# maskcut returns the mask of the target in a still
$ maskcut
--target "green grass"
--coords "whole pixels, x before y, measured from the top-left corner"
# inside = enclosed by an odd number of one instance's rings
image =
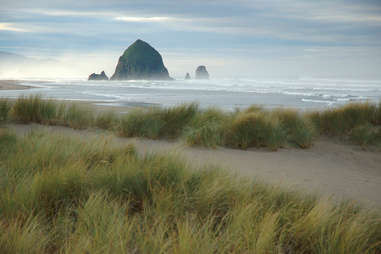
[[[152,138],[154,139],[159,138],[177,138],[183,133],[184,129],[192,120],[198,112],[198,106],[195,104],[191,104],[187,105],[182,105],[170,108],[158,108],[138,109],[131,111],[120,120],[119,133],[121,136],[132,137],[134,136]]]
[[[77,129],[82,129],[87,128],[93,125],[94,118],[94,114],[93,110],[73,104],[58,103],[52,100],[45,100],[39,95],[34,95],[27,97],[21,96],[13,104],[9,113],[10,119],[16,122],[27,123],[36,123],[50,125],[62,125]]]
[[[259,106],[254,105],[246,109],[226,112],[214,108],[200,109],[197,104],[185,104],[167,108],[155,107],[131,110],[126,114],[122,116],[114,112],[96,113],[93,109],[72,103],[70,104],[60,103],[50,100],[45,100],[40,96],[21,97],[11,103],[5,99],[0,100],[0,122],[10,121],[25,123],[36,123],[50,125],[62,125],[77,129],[98,128],[112,131],[123,137],[141,137],[153,139],[181,139],[189,145],[203,146],[213,148],[224,146],[241,149],[246,149],[252,147],[263,147],[273,150],[288,146],[292,146],[305,149],[313,146],[315,140],[322,136],[334,137],[363,146],[379,146],[381,142],[380,136],[381,116],[381,104],[357,103],[329,109],[304,113],[289,109],[266,110]]]
[[[50,100],[42,100],[41,96],[37,95],[38,96],[34,96],[26,97],[22,96],[18,98],[12,107],[10,114],[12,119],[19,122],[26,123],[32,122],[44,124],[49,124],[53,120],[55,120],[57,107],[55,102]]]
[[[227,115],[226,113],[220,110],[214,108],[210,108],[206,110],[199,112],[185,129],[183,137],[188,145],[196,145],[214,148],[218,146],[223,145],[224,139],[224,128],[227,123],[231,120],[232,116]]]
[[[330,109],[320,112],[316,112],[311,114],[311,120],[313,121],[320,131],[323,134],[331,136],[341,136],[349,134],[353,128],[366,124],[370,124],[374,125],[379,124],[379,117],[377,115],[380,110],[380,105],[378,108],[376,105],[367,103],[353,103],[341,107]]]
[[[94,114],[93,110],[83,107],[79,106],[75,104],[72,104],[67,107],[66,111],[64,111],[62,119],[63,123],[68,126],[75,129],[85,129],[90,127],[94,125]]]
[[[115,144],[103,136],[90,139],[38,133],[32,133],[24,137],[17,137],[2,129],[0,138],[0,253],[194,253],[379,253],[381,246],[381,218],[379,212],[372,212],[349,203],[334,204],[326,200],[235,177],[220,169],[209,167],[195,169],[181,158],[171,155],[148,154],[139,156],[132,145],[123,146]]]
[[[99,114],[95,117],[95,120],[94,125],[99,128],[101,129],[110,130],[116,130],[116,128],[119,122],[119,117],[117,113],[113,111],[106,111],[108,112],[103,112]]]
[[[0,123],[3,122],[7,121],[9,112],[11,108],[10,102],[6,99],[0,98]]]
[[[239,113],[232,121],[230,125],[228,125],[225,136],[225,144],[230,147],[245,149],[251,147],[268,147],[274,150],[284,146],[286,139],[286,134],[282,128],[281,124],[278,118],[268,113],[262,112],[249,112],[245,113]]]
[[[381,143],[381,128],[379,127],[372,126],[372,125],[368,123],[369,124],[360,125],[352,129],[349,137],[352,142],[359,145],[363,146],[372,145],[376,144]]]
[[[314,127],[310,119],[304,117],[300,113],[295,110],[288,110],[280,109],[275,111],[272,113],[278,117],[283,129],[286,133],[288,142],[296,145],[301,148],[307,148],[312,146],[314,139],[316,135],[315,125]]]

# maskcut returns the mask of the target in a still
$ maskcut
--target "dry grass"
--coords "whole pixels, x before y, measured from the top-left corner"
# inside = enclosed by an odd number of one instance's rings
[[[169,155],[165,156],[152,154],[138,156],[132,146],[119,146],[104,138],[85,139],[37,133],[21,138],[17,138],[3,129],[0,134],[0,253],[191,253],[380,253],[381,243],[381,221],[380,213],[365,210],[347,203],[335,204],[325,200],[234,177],[219,169],[207,167],[196,170],[180,158]]]
[[[0,123],[3,122],[7,121],[9,112],[11,108],[11,106],[10,102],[6,99],[0,99]]]
[[[286,139],[286,134],[282,128],[281,124],[278,118],[270,114],[262,112],[249,112],[247,113],[238,113],[238,114],[227,128],[225,136],[225,144],[231,147],[245,149],[251,147],[268,147],[275,150],[285,145]]]
[[[25,123],[33,122],[50,125],[61,125],[79,129],[95,127],[115,131],[119,136],[132,137],[144,137],[154,139],[171,139],[182,138],[188,145],[199,145],[214,148],[218,146],[226,146],[235,148],[246,149],[250,147],[266,147],[272,150],[291,145],[301,148],[309,148],[320,135],[342,138],[364,146],[381,144],[380,132],[381,120],[381,105],[362,103],[350,104],[340,107],[303,114],[295,110],[279,109],[268,111],[254,105],[244,110],[237,110],[231,113],[212,108],[204,110],[199,109],[197,104],[188,104],[167,108],[156,107],[130,110],[128,114],[121,116],[112,112],[106,112],[97,115],[92,109],[74,104],[69,105],[49,100],[44,100],[39,96],[31,96],[29,97],[20,97],[12,104],[5,100],[0,100],[0,122],[8,120]]]

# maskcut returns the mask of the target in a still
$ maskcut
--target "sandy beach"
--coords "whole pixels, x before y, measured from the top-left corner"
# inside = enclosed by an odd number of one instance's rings
[[[20,81],[16,80],[0,80],[0,90],[21,90],[30,89],[31,87],[32,86],[28,86],[22,85],[20,83]]]
[[[104,131],[96,130],[79,131],[63,127],[34,125],[18,125],[12,124],[8,127],[19,135],[24,135],[32,130],[41,130],[68,135],[77,135],[82,137],[107,136],[122,145],[134,142],[139,152],[143,153],[147,152],[176,153],[182,156],[193,165],[200,166],[208,164],[218,165],[243,177],[252,177],[264,182],[301,191],[312,194],[317,194],[332,198],[337,201],[342,200],[350,200],[372,207],[381,208],[381,157],[379,152],[365,151],[358,147],[347,144],[338,143],[327,139],[319,139],[312,148],[306,150],[291,148],[281,149],[275,153],[262,149],[240,150],[224,148],[213,149],[197,148],[185,146],[182,142],[161,141],[136,138],[121,138]]]

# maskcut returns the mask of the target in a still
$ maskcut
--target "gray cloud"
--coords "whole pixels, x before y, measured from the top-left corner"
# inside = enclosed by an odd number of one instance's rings
[[[220,0],[205,1],[197,0],[192,1],[112,0],[106,2],[102,0],[66,1],[56,0],[50,1],[48,7],[45,1],[3,0],[0,9],[0,49],[7,50],[14,48],[27,54],[43,54],[60,57],[64,54],[91,54],[101,49],[108,52],[103,55],[115,56],[138,37],[147,40],[169,55],[168,62],[181,72],[188,68],[183,64],[197,61],[186,57],[187,55],[207,63],[209,58],[212,66],[220,66],[215,71],[234,66],[253,66],[264,73],[270,73],[272,63],[277,67],[272,71],[279,74],[303,72],[307,70],[318,75],[338,74],[340,76],[353,73],[377,76],[374,65],[379,63],[381,43],[381,4],[377,1],[355,1],[333,0],[312,1],[290,0],[269,1],[263,0],[238,0],[234,1]],[[328,60],[339,65],[326,68],[329,64],[323,64]],[[222,68],[217,61],[225,61]],[[248,67],[246,73],[253,73]],[[340,59],[347,59],[339,64]],[[261,74],[254,70],[255,75]]]

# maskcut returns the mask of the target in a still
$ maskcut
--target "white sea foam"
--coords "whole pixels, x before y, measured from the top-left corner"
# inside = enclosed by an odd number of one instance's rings
[[[288,106],[295,107],[321,107],[346,103],[353,101],[368,101],[379,102],[381,98],[381,81],[347,80],[313,79],[242,79],[200,80],[152,81],[148,80],[110,81],[96,81],[57,79],[51,79],[41,82],[34,80],[27,80],[23,83],[39,88],[16,91],[0,91],[0,97],[10,97],[14,98],[20,95],[37,94],[52,98],[71,100],[102,101],[123,104],[132,103],[174,105],[179,103],[196,101],[202,106],[216,106],[225,108],[244,107],[254,104],[260,104],[266,107]]]

